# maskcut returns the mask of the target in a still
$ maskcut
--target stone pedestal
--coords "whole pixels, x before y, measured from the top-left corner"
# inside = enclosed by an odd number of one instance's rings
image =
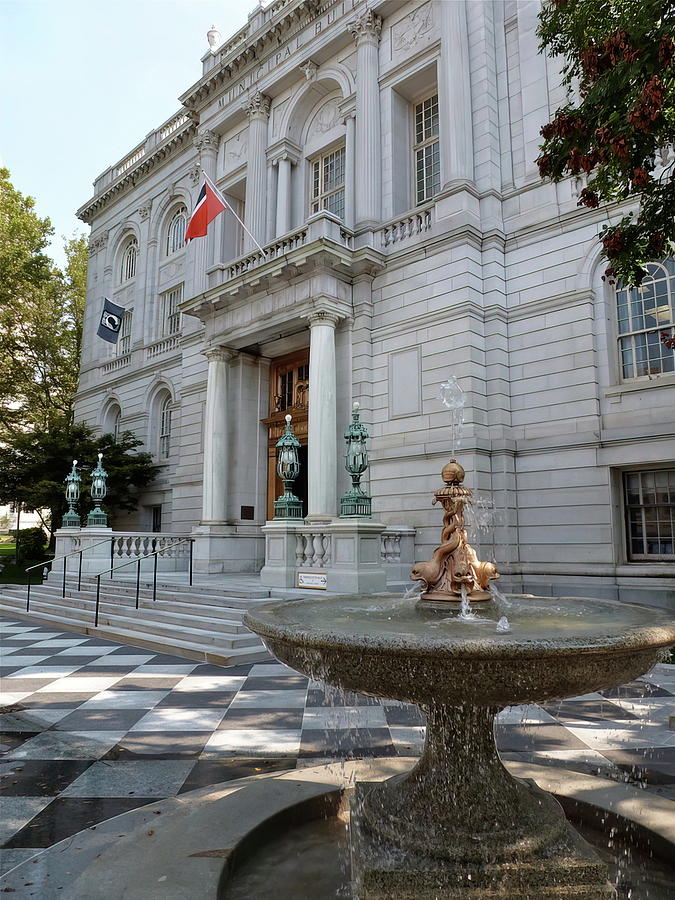
[[[62,577],[64,564],[66,565],[66,572],[69,577],[77,576],[79,569],[79,556],[75,551],[82,550],[82,575],[88,577],[98,574],[110,567],[110,553],[113,534],[112,527],[98,527],[72,528],[68,527],[59,529],[55,533],[55,560],[51,568],[50,577],[55,580]],[[71,553],[76,553],[65,560],[57,558]]]
[[[258,573],[263,556],[262,537],[254,527],[247,528],[240,526],[221,524],[201,524],[193,528],[192,535],[194,539],[193,560],[193,570],[195,574],[246,573]]]
[[[272,587],[292,589],[298,587],[298,573],[325,575],[325,590],[338,593],[374,593],[386,590],[386,577],[381,555],[381,538],[385,525],[367,520],[339,520],[318,526],[281,521],[268,522],[262,529],[265,536],[265,565],[260,574],[262,584]]]

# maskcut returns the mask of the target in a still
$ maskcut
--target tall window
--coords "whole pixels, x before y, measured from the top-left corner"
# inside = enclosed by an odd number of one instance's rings
[[[138,250],[138,244],[136,238],[132,236],[126,244],[122,254],[120,274],[121,283],[127,281],[133,278],[136,273]]]
[[[414,140],[414,160],[416,204],[420,204],[430,200],[439,190],[440,184],[439,127],[438,94],[433,95],[415,105]]]
[[[661,337],[662,330],[668,330],[675,322],[675,260],[669,259],[661,263],[650,263],[646,267],[648,273],[639,288],[618,287],[616,292],[618,321],[618,339],[621,371],[623,379],[629,379],[675,371],[675,350],[667,348]]]
[[[166,248],[166,255],[170,255],[183,248],[185,244],[185,234],[187,223],[187,208],[183,205],[176,210],[171,219],[168,226]]]
[[[113,437],[116,443],[118,441],[121,433],[121,411],[118,407],[114,415],[112,431]]]
[[[629,558],[633,560],[675,560],[675,469],[624,473],[625,504],[627,523]]]
[[[316,213],[325,208],[343,220],[345,207],[345,148],[341,147],[316,159],[311,163],[312,183],[312,191],[311,212]]]
[[[133,314],[133,310],[126,310],[123,315],[117,345],[117,356],[127,355],[131,349],[132,326]]]
[[[161,328],[162,336],[168,337],[179,333],[181,328],[181,314],[178,308],[183,296],[183,284],[161,295],[161,313],[162,317]]]
[[[159,455],[160,459],[168,459],[170,454],[171,433],[172,419],[172,401],[169,395],[161,403],[160,407],[159,426]]]

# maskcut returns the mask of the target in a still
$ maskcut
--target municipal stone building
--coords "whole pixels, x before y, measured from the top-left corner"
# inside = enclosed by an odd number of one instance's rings
[[[184,91],[178,112],[102,173],[78,215],[91,226],[89,280],[77,418],[104,432],[133,431],[154,455],[161,471],[134,514],[114,519],[116,532],[193,535],[197,573],[285,572],[278,586],[293,587],[296,568],[328,572],[328,589],[384,587],[377,579],[332,577],[337,571],[385,572],[390,584],[405,582],[412,558],[426,559],[439,541],[441,514],[430,502],[451,453],[450,414],[439,401],[439,385],[454,374],[468,397],[458,458],[477,497],[493,508],[494,527],[480,538],[482,558],[496,557],[505,588],[675,604],[675,354],[659,338],[674,325],[674,262],[655,260],[640,291],[604,283],[597,233],[624,209],[578,207],[582,179],[544,184],[536,171],[540,127],[566,99],[557,64],[537,52],[537,3],[512,0],[279,0],[253,11],[243,29],[227,39],[210,30],[201,79]],[[339,499],[350,484],[344,465],[344,432],[355,400],[372,439],[365,486],[372,497],[373,520],[340,520]],[[274,449],[289,412],[301,447],[297,492],[303,503],[304,524],[273,532],[274,500],[281,492]],[[205,172],[261,244],[262,254],[230,212],[218,216],[205,236],[185,245],[184,232]],[[95,336],[105,296],[127,310],[116,347]]]

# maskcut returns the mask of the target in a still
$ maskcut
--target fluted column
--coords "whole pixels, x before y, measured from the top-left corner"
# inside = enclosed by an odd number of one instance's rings
[[[284,154],[277,159],[278,170],[277,191],[276,218],[276,236],[284,234],[290,230],[291,226],[291,175],[292,163],[289,154]]]
[[[356,18],[349,26],[355,40],[357,49],[356,100],[355,171],[359,172],[359,189],[356,193],[356,227],[373,227],[379,224],[381,216],[381,144],[379,74],[378,50],[382,20],[369,9]]]
[[[245,217],[246,226],[260,244],[265,244],[266,228],[267,161],[266,156],[268,125],[270,109],[270,99],[257,90],[248,101],[245,108],[249,118],[248,156],[247,171]],[[243,241],[247,252],[256,246],[246,233]]]
[[[347,227],[354,228],[355,220],[355,208],[354,208],[355,196],[355,117],[352,111],[345,117],[346,133],[345,162],[345,215],[344,220]]]
[[[216,252],[216,233],[213,224],[207,236],[190,242],[192,260],[193,288],[192,294],[199,294],[208,288],[207,271],[214,263]],[[215,183],[217,155],[220,138],[218,134],[206,128],[202,128],[194,139],[193,144],[197,151],[199,166]],[[196,201],[203,182],[200,177],[195,188],[194,196]]]
[[[442,51],[439,72],[439,91],[441,178],[442,189],[446,189],[458,183],[470,181],[474,179],[472,108],[468,33],[466,4],[462,2],[445,2],[438,4],[441,14]]]
[[[331,519],[336,516],[337,500],[336,480],[337,474],[336,366],[335,345],[335,330],[338,320],[338,315],[325,311],[316,311],[309,316],[310,334],[309,391],[308,436],[308,519],[318,521]]]
[[[228,416],[228,377],[229,361],[236,355],[235,351],[218,347],[203,351],[208,361],[206,404],[204,424],[202,524],[224,524],[227,518],[228,436],[229,421]]]

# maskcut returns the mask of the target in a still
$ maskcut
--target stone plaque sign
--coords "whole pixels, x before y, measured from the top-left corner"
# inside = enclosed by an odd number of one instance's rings
[[[297,572],[297,588],[303,588],[321,590],[327,590],[327,576],[325,573],[311,572]]]

